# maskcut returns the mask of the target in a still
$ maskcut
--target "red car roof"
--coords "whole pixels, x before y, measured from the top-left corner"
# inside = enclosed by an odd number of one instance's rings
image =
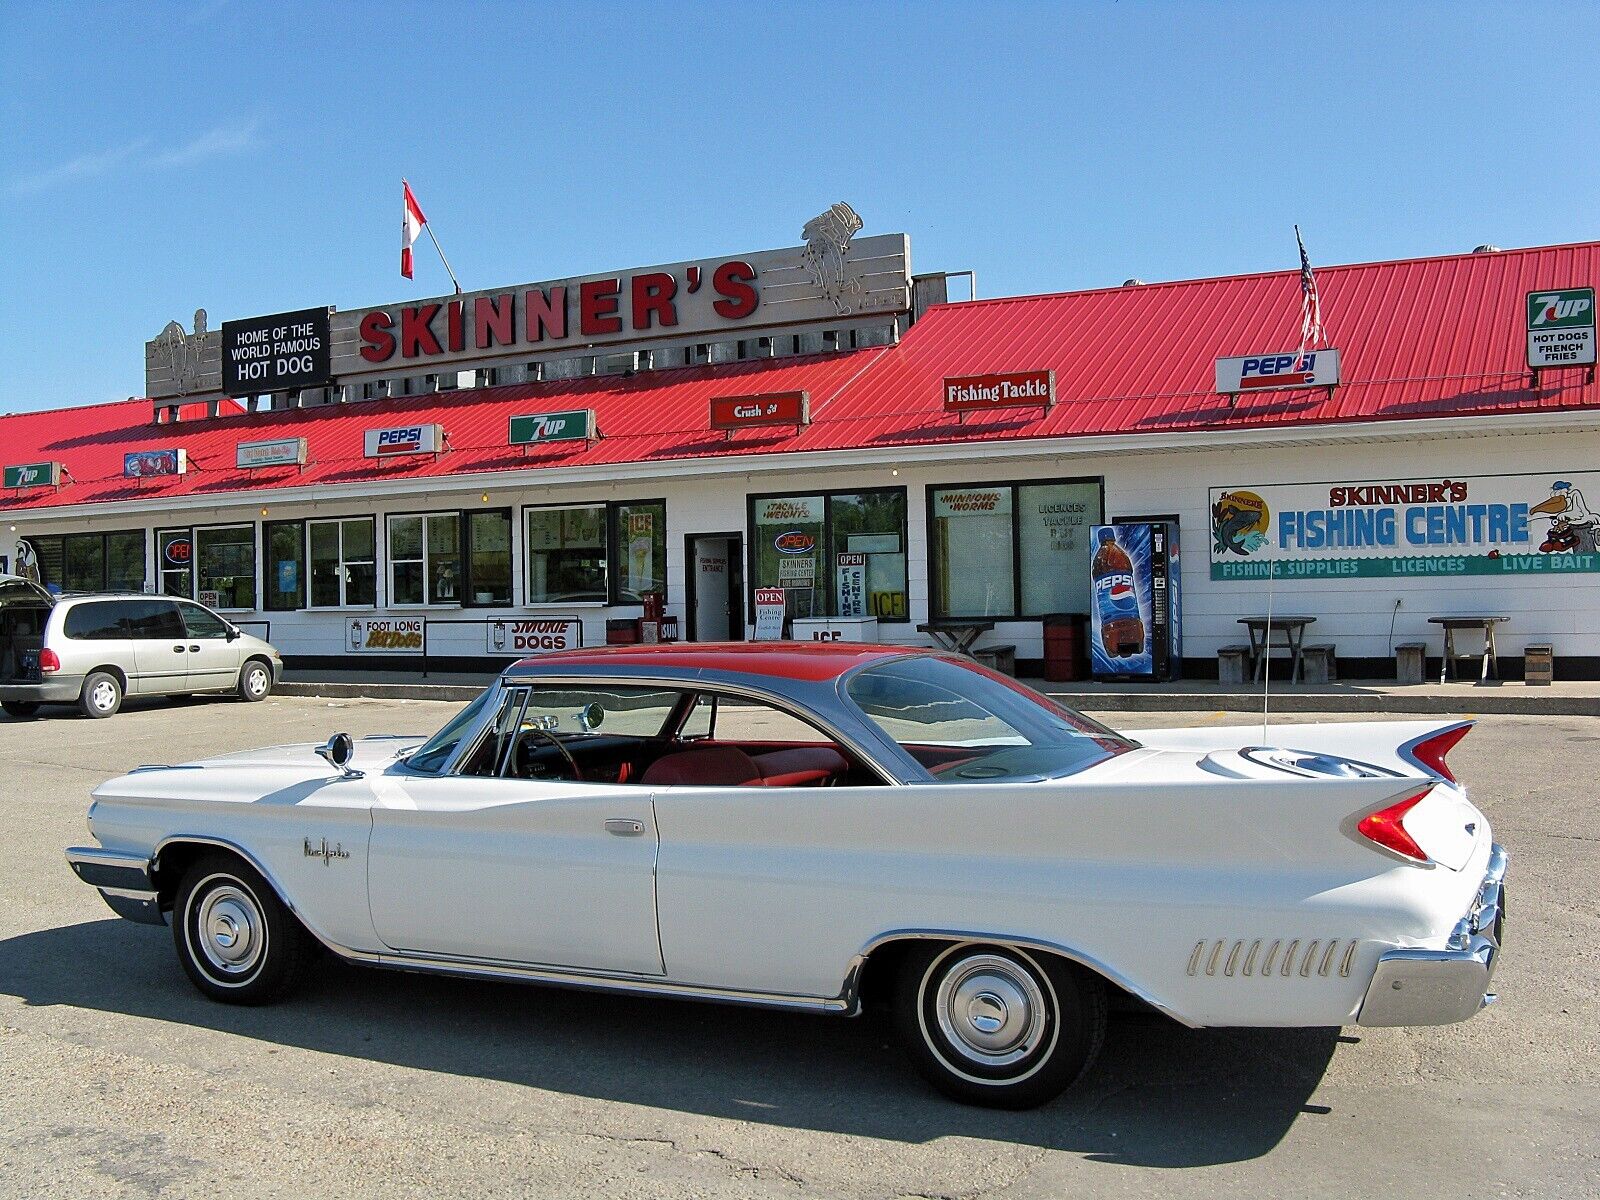
[[[513,672],[522,667],[538,667],[541,671],[566,666],[592,668],[597,666],[668,669],[675,673],[709,670],[815,682],[836,678],[858,665],[875,660],[931,652],[904,646],[834,642],[817,642],[731,643],[669,643],[653,645],[619,645],[543,653],[520,661],[508,670]]]

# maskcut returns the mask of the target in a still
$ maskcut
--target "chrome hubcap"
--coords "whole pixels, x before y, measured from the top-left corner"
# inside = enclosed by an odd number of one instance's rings
[[[222,884],[207,894],[201,904],[196,920],[199,948],[210,966],[224,975],[236,976],[248,974],[255,968],[264,950],[264,923],[254,898],[241,888],[231,884]]]
[[[939,1026],[952,1048],[974,1063],[987,1067],[1003,1067],[1025,1059],[1037,1049],[1045,1035],[1047,1007],[1044,995],[1032,975],[1019,964],[994,954],[976,954],[955,962],[944,975],[933,1000]]]
[[[90,698],[97,709],[109,709],[115,703],[116,695],[116,689],[111,683],[103,681],[95,685]]]
[[[261,668],[254,668],[247,674],[247,688],[253,694],[263,694],[266,689],[266,674]]]

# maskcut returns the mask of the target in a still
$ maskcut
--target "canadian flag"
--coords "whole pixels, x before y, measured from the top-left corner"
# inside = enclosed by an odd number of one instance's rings
[[[408,279],[413,278],[413,245],[426,223],[426,219],[407,181],[403,180],[403,216],[401,262],[401,274]]]

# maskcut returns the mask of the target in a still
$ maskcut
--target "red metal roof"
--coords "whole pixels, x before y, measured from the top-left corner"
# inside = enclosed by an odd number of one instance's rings
[[[1341,350],[1343,384],[1335,391],[1279,391],[1242,395],[1234,406],[1214,391],[1215,358],[1293,349],[1299,339],[1299,272],[1292,271],[952,304],[933,308],[893,347],[581,380],[523,385],[156,426],[145,400],[0,417],[0,455],[6,463],[63,461],[71,479],[61,487],[0,496],[0,508],[14,509],[478,473],[818,450],[880,449],[972,441],[1187,431],[1600,408],[1600,387],[1579,370],[1549,371],[1535,393],[1525,366],[1525,295],[1532,290],[1600,284],[1600,241],[1563,246],[1325,268],[1316,272],[1330,343]],[[1015,408],[958,419],[942,410],[944,377],[1047,368],[1055,371],[1057,402],[1049,412]],[[742,431],[729,438],[708,428],[712,397],[803,389],[811,392],[811,426]],[[523,450],[506,445],[510,415],[593,407],[603,439]],[[412,423],[441,423],[450,438],[450,452],[377,461],[364,458],[363,431]],[[306,436],[311,465],[241,471],[234,466],[237,442]],[[180,478],[136,481],[121,477],[125,451],[184,446],[192,469]]]

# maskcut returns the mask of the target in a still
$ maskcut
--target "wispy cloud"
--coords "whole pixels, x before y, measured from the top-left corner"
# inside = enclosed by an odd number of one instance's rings
[[[218,126],[180,144],[160,148],[150,136],[141,137],[122,145],[81,155],[31,174],[14,178],[10,188],[15,193],[35,193],[96,178],[118,170],[157,170],[187,166],[213,158],[241,153],[256,144],[259,121]]]

